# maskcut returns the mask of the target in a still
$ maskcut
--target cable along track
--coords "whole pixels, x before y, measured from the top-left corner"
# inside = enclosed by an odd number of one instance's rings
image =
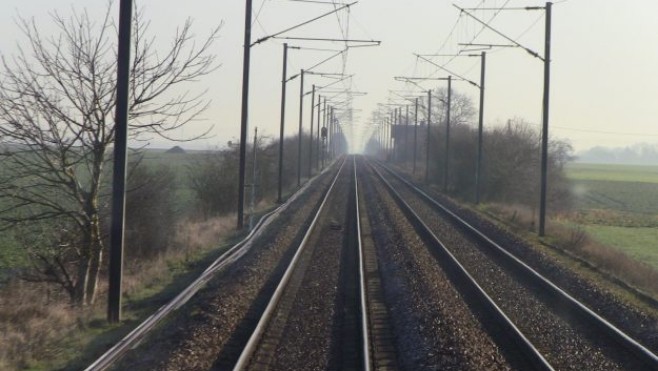
[[[437,256],[440,264],[447,270],[464,293],[464,297],[471,300],[482,321],[486,321],[501,349],[513,355],[521,352],[528,367],[539,369],[658,369],[658,357],[647,349],[535,271],[520,260],[406,180],[382,165],[375,166],[371,164],[373,170],[419,233]],[[379,168],[383,169],[394,178],[391,182],[386,179]]]

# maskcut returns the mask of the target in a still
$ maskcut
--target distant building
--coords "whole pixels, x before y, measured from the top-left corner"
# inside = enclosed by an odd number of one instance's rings
[[[174,146],[166,151],[166,153],[179,154],[185,154],[186,152],[184,149],[179,146]]]

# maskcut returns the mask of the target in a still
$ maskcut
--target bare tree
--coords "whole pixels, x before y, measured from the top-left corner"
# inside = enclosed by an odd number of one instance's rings
[[[67,18],[55,12],[50,16],[58,32],[47,36],[40,32],[35,20],[19,19],[18,24],[27,41],[12,59],[3,59],[0,75],[0,230],[23,227],[27,231],[38,229],[39,238],[30,238],[26,243],[36,268],[30,278],[57,283],[66,289],[73,303],[80,305],[92,304],[95,299],[104,250],[102,209],[107,206],[107,168],[115,135],[114,124],[116,81],[116,51],[117,29],[112,16],[112,3],[99,23],[85,11],[75,11]],[[209,103],[202,99],[202,94],[191,94],[186,85],[208,74],[218,67],[209,49],[218,36],[221,25],[210,32],[209,36],[198,43],[193,38],[191,20],[186,21],[176,32],[170,45],[164,52],[156,50],[154,38],[148,36],[148,25],[140,12],[135,12],[131,74],[130,119],[130,133],[133,139],[143,139],[157,135],[171,139],[188,140],[193,138],[176,138],[175,130],[194,121]]]

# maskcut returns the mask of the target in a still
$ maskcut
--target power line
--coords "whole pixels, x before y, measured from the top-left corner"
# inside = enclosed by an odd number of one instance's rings
[[[486,27],[487,28],[508,41],[514,44],[518,47],[523,49],[527,52],[533,56],[542,60],[543,62],[544,58],[534,51],[522,45],[518,42],[511,38],[494,28],[486,22],[483,21],[468,12],[464,9],[459,7],[459,6],[452,4],[457,8]]]
[[[262,23],[260,22],[259,17],[262,11],[267,0],[262,0],[261,4],[257,12],[256,13],[253,18],[252,25],[252,26],[257,23],[265,35],[267,32],[264,27]]]

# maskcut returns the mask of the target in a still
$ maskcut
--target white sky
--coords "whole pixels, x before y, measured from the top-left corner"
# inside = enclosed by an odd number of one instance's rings
[[[553,10],[553,54],[551,96],[551,135],[568,139],[578,151],[598,145],[623,146],[639,142],[658,143],[658,72],[658,52],[657,1],[643,0],[624,2],[617,0],[557,0]],[[390,95],[388,91],[403,89],[405,84],[394,81],[393,76],[447,76],[427,63],[417,60],[412,54],[453,53],[459,50],[457,43],[471,41],[481,27],[458,11],[449,0],[362,0],[349,11],[349,38],[382,40],[381,47],[351,49],[346,72],[356,74],[351,83],[354,90],[368,92],[366,96],[354,98],[355,124],[366,123],[378,103],[385,103]],[[195,89],[208,89],[212,104],[206,114],[207,122],[215,125],[213,139],[193,144],[198,148],[216,147],[239,137],[244,1],[232,0],[139,0],[139,4],[152,22],[152,31],[165,41],[188,16],[195,20],[195,29],[200,37],[222,21],[224,25],[220,38],[213,48],[223,66],[217,72],[200,82]],[[519,49],[500,49],[488,54],[485,125],[496,125],[518,116],[539,125],[541,116],[542,62]],[[250,137],[254,126],[271,136],[278,136],[282,49],[280,40],[271,40],[252,48]],[[93,14],[102,14],[108,0],[3,0],[4,9],[0,14],[0,53],[4,56],[12,55],[21,36],[13,20],[18,15],[33,17],[48,31],[48,12],[56,10],[65,15],[73,8],[86,8]],[[328,11],[332,6],[281,0],[254,0],[254,12],[261,11],[254,28],[253,40],[274,33]],[[504,11],[490,24],[529,48],[543,54],[544,13],[536,11]],[[319,37],[341,37],[338,19],[346,26],[347,15],[343,13],[340,17],[333,16],[286,34],[290,36]],[[293,50],[289,56],[289,74],[293,74],[327,57],[327,52]],[[297,79],[288,85],[286,133],[291,135],[297,131],[299,83]],[[485,7],[544,5],[540,0],[454,0],[460,6],[473,7],[483,2]],[[448,65],[450,69],[479,82],[479,67],[477,58],[457,58]],[[465,83],[454,83],[453,88],[471,96],[477,105],[478,90]],[[474,42],[507,43],[503,39],[485,30]],[[339,72],[341,64],[339,60],[316,70],[325,72]],[[313,83],[322,85],[331,80],[316,77],[306,80],[307,91]],[[306,42],[305,46],[323,48],[341,46],[337,44]],[[477,16],[487,19],[493,15],[492,11],[478,11]],[[424,82],[424,88],[440,86],[446,82]],[[306,101],[304,123],[307,128],[310,103]],[[112,5],[118,15],[118,0]],[[437,58],[437,64],[448,60]]]

